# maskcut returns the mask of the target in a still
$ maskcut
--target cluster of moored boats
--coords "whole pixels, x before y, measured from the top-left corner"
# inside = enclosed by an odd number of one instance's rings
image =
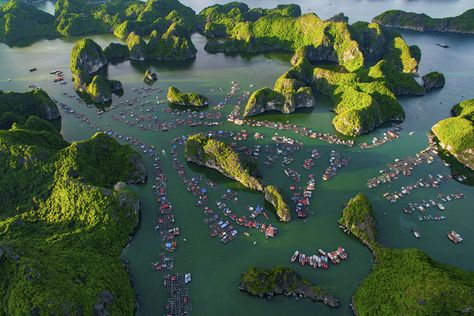
[[[327,181],[333,178],[337,173],[338,169],[345,167],[348,167],[350,159],[350,157],[346,158],[341,158],[340,154],[336,151],[332,150],[330,154],[329,165],[325,171],[322,177],[323,180]]]
[[[401,159],[395,159],[394,163],[387,164],[388,169],[380,170],[380,175],[374,178],[367,179],[367,188],[373,188],[378,187],[380,184],[389,183],[399,178],[399,175],[410,176],[412,172],[415,167],[420,166],[424,164],[431,164],[437,156],[438,152],[433,138],[430,134],[428,137],[429,145],[428,147],[418,153],[417,153],[415,157],[411,156],[406,157]]]
[[[404,213],[409,214],[413,213],[414,211],[425,212],[427,209],[435,207],[439,209],[440,211],[444,211],[446,208],[443,202],[446,203],[456,200],[463,199],[464,195],[461,193],[453,193],[448,195],[438,194],[438,201],[434,201],[433,199],[427,200],[429,201],[424,200],[420,202],[409,203],[407,207],[403,208]]]
[[[417,189],[424,188],[438,188],[442,184],[446,183],[451,177],[449,174],[441,175],[442,174],[433,175],[429,174],[426,178],[420,178],[417,182],[413,183],[407,185],[402,187],[399,191],[395,191],[391,193],[387,192],[383,194],[383,197],[391,203],[395,203],[404,197],[411,194],[412,191]]]
[[[217,213],[209,206],[208,188],[204,186],[202,176],[198,176],[188,177],[184,165],[178,158],[178,146],[182,147],[187,136],[183,136],[171,140],[172,147],[171,154],[173,161],[173,166],[176,171],[185,184],[187,191],[194,195],[197,199],[196,206],[202,208],[206,217],[203,221],[209,225],[209,233],[211,237],[218,237],[222,243],[227,243],[239,236],[239,232],[233,225],[243,226],[249,229],[255,229],[260,232],[264,233],[266,237],[275,237],[277,234],[277,227],[256,220],[261,214],[267,221],[269,218],[262,206],[247,206],[248,215],[237,215],[228,205],[229,202],[235,205],[239,203],[238,193],[229,189],[224,192],[221,196],[221,200],[216,200],[216,207],[221,212]],[[242,136],[242,133],[237,133],[226,131],[210,131],[207,135],[215,137],[221,137],[234,138],[236,134]],[[217,189],[217,185],[209,181],[207,183],[210,189]]]
[[[290,260],[291,263],[298,263],[301,265],[308,265],[316,269],[320,268],[326,270],[329,268],[329,261],[333,264],[338,264],[348,258],[348,255],[345,249],[339,246],[335,251],[327,252],[321,249],[319,249],[317,254],[307,255],[296,250]]]
[[[64,80],[64,76],[63,71],[62,71],[58,69],[51,72],[48,74],[54,75],[53,82],[55,83],[59,83],[63,85],[67,84],[66,83]],[[32,71],[36,71],[36,68],[32,68],[35,69]],[[30,69],[30,73],[31,71],[33,69]]]
[[[359,145],[361,149],[369,149],[377,147],[389,142],[398,138],[400,134],[401,129],[402,131],[401,125],[397,124],[393,124],[393,125],[390,129],[383,133],[383,137],[375,137],[373,138],[371,143],[360,143]]]

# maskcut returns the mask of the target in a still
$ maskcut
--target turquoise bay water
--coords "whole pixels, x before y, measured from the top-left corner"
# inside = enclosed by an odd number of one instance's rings
[[[269,54],[237,56],[211,55],[203,51],[205,39],[197,34],[192,38],[199,51],[196,61],[184,63],[155,63],[147,65],[127,62],[109,66],[108,75],[124,83],[125,91],[124,97],[114,99],[115,108],[99,117],[95,108],[66,97],[63,93],[73,94],[71,82],[64,86],[54,85],[48,72],[60,68],[69,79],[69,54],[75,39],[40,40],[29,46],[12,48],[0,44],[0,89],[25,91],[30,83],[43,87],[50,95],[82,113],[101,126],[139,137],[142,141],[168,153],[161,160],[169,180],[169,196],[174,205],[176,221],[182,232],[175,258],[175,272],[192,272],[191,292],[194,315],[281,315],[310,313],[321,315],[348,315],[350,297],[370,270],[373,261],[369,251],[353,238],[343,233],[337,226],[343,203],[358,192],[365,192],[373,202],[379,229],[379,242],[388,247],[418,247],[439,261],[473,271],[474,243],[473,216],[471,203],[474,193],[472,188],[452,180],[438,189],[420,189],[393,206],[382,198],[383,192],[392,191],[429,174],[448,173],[449,169],[439,159],[430,165],[417,168],[411,177],[403,177],[390,185],[368,190],[365,185],[367,178],[376,176],[386,163],[405,156],[414,154],[427,146],[426,133],[435,122],[450,115],[451,106],[463,99],[474,98],[472,83],[474,79],[474,37],[446,34],[402,32],[406,40],[421,47],[423,55],[419,71],[421,75],[435,69],[446,74],[447,83],[445,87],[426,96],[401,98],[401,102],[407,114],[400,139],[372,150],[362,151],[356,146],[350,149],[303,138],[287,132],[278,133],[302,140],[306,147],[295,155],[292,167],[299,170],[303,160],[309,156],[307,150],[316,148],[323,154],[311,171],[316,175],[317,185],[311,208],[314,212],[306,222],[296,219],[290,224],[281,224],[271,217],[279,230],[279,237],[269,240],[254,232],[248,237],[243,235],[226,245],[209,237],[207,225],[203,223],[204,216],[172,168],[169,142],[172,138],[209,129],[184,127],[166,132],[146,131],[127,127],[111,118],[120,111],[132,111],[118,102],[138,96],[132,89],[141,87],[144,70],[149,66],[158,73],[159,79],[154,86],[164,90],[171,84],[183,90],[194,91],[208,95],[213,105],[223,100],[224,92],[210,93],[208,89],[221,87],[228,92],[231,80],[240,80],[242,90],[252,90],[273,84],[276,78],[288,69],[290,56],[283,54]],[[123,251],[128,260],[140,303],[139,315],[163,314],[164,295],[162,285],[163,273],[152,271],[150,263],[157,260],[160,247],[159,235],[153,228],[154,220],[158,214],[150,183],[137,187],[143,206],[140,226],[130,246]],[[267,301],[248,296],[238,290],[239,275],[250,266],[270,266],[279,264],[290,266],[310,280],[329,290],[340,299],[342,307],[334,311],[323,305],[280,297]],[[323,18],[343,11],[355,20],[368,20],[388,8],[400,8],[439,16],[459,14],[470,6],[471,1],[355,1],[343,0],[329,6],[330,1],[302,1],[302,8],[315,10]],[[463,192],[466,199],[447,204],[447,220],[443,222],[418,222],[417,214],[407,215],[400,210],[408,203],[436,197],[437,193],[450,193]],[[334,249],[338,246],[346,247],[350,257],[348,261],[324,271],[289,264],[289,258],[296,249],[310,254],[319,248]],[[285,116],[274,114],[263,115],[262,119],[286,121],[333,133],[328,98],[318,96],[316,109]],[[261,196],[238,188],[234,183],[214,172],[187,165],[189,174],[201,174],[218,183],[221,192],[226,188],[238,189],[241,202],[235,209],[241,215],[245,206],[264,203]],[[332,181],[322,182],[321,177],[332,149],[352,158],[349,168],[343,169]],[[82,139],[96,132],[75,118],[63,114],[62,134],[69,141]],[[289,194],[287,179],[278,163],[271,169],[262,168],[265,178],[269,177]],[[268,137],[259,141],[249,139],[245,144],[269,144],[273,130],[252,127],[251,132],[262,132]],[[461,245],[454,245],[447,240],[446,232],[455,229],[466,239]],[[109,35],[91,37],[104,47],[117,39]],[[163,103],[155,114],[162,119],[170,119],[170,115],[162,111],[167,105]],[[209,3],[205,2],[185,1],[198,11]],[[421,240],[415,239],[410,231],[414,226],[424,235]],[[224,123],[219,129],[238,131],[240,127]],[[380,130],[357,140],[366,141],[381,134]],[[165,93],[155,92],[142,100],[154,100]],[[258,6],[275,6],[275,1],[259,1]],[[449,50],[435,46],[436,42],[449,44]],[[224,116],[232,110],[232,104],[222,110]],[[33,74],[27,70],[33,67],[39,68]],[[145,159],[151,175],[151,161]],[[211,106],[207,112],[216,112]],[[254,7],[256,1],[248,3]]]

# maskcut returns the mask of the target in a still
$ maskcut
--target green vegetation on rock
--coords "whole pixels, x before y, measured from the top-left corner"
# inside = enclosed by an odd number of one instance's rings
[[[438,89],[444,87],[445,83],[445,78],[443,74],[439,72],[435,71],[434,71],[427,74],[422,77],[423,82],[423,86],[426,91],[428,91],[432,89]]]
[[[301,296],[314,301],[320,301],[334,308],[339,306],[338,300],[319,287],[304,279],[291,269],[281,266],[278,266],[266,269],[261,268],[251,267],[241,275],[239,289],[255,296],[272,298],[274,295]]]
[[[54,17],[38,9],[32,5],[27,4],[19,0],[11,0],[0,6],[0,42],[4,42],[9,45],[12,45],[20,41],[38,38],[48,38],[55,37],[57,34],[53,24],[54,24]]]
[[[404,40],[400,37],[396,37],[391,41],[389,43],[385,55],[385,59],[396,66],[398,70],[402,71],[406,73],[416,73],[418,66],[418,61],[412,54],[413,51],[415,56],[419,58],[419,49],[415,48],[411,49]]]
[[[263,88],[256,91],[250,96],[244,110],[244,116],[250,116],[259,114],[271,110],[275,110],[287,114],[294,112],[296,108],[307,107],[314,107],[314,99],[312,90],[310,86],[312,78],[312,66],[307,62],[305,58],[300,58],[293,67],[285,73],[276,81],[274,89],[267,88]]]
[[[248,161],[243,160],[237,153],[235,150],[223,142],[210,137],[205,136],[202,134],[196,134],[188,137],[185,143],[185,154],[186,160],[194,163],[218,170],[224,175],[239,182],[244,186],[248,188],[263,192],[263,186],[258,179],[251,175],[251,169]]]
[[[73,78],[77,87],[88,84],[92,81],[94,75],[103,67],[107,64],[107,59],[103,52],[102,48],[92,40],[85,38],[77,41],[72,48],[70,60],[70,67]]]
[[[358,194],[348,202],[344,208],[342,216],[339,220],[339,224],[347,228],[350,232],[361,240],[365,244],[371,247],[374,245],[376,234],[376,225],[371,203],[364,194]]]
[[[189,36],[185,35],[182,28],[176,24],[172,24],[165,33],[161,33],[155,30],[151,34],[148,43],[143,40],[140,36],[133,32],[127,37],[127,44],[130,51],[130,58],[133,60],[187,60],[195,58],[197,51]]]
[[[455,157],[460,162],[474,171],[474,114],[474,99],[464,101],[453,107],[453,111],[457,116],[442,120],[435,124],[431,129],[439,142],[440,146]]]
[[[108,62],[117,63],[122,62],[130,58],[130,54],[127,46],[122,44],[116,43],[110,43],[103,51],[104,55],[105,55]]]
[[[195,134],[188,137],[185,143],[185,157],[187,161],[203,166],[217,170],[226,177],[236,180],[245,187],[251,189],[264,193],[265,199],[275,207],[276,214],[281,221],[288,222],[291,220],[291,213],[278,188],[272,185],[265,187],[262,184],[253,174],[258,172],[255,167],[255,163],[246,159],[241,158],[237,152],[231,147],[222,141],[200,134]]]
[[[186,106],[202,107],[208,105],[208,101],[207,98],[199,94],[193,93],[181,93],[176,87],[170,86],[167,93],[167,99],[169,103],[173,105]]]
[[[15,123],[10,129],[0,130],[0,195],[2,199],[0,210],[0,309],[0,315],[108,314],[133,315],[135,306],[133,289],[119,256],[130,234],[138,222],[139,201],[135,195],[121,186],[112,187],[117,181],[142,182],[145,178],[144,167],[139,155],[128,146],[122,145],[104,134],[96,134],[89,140],[68,144],[51,124],[33,114],[22,124]],[[27,112],[21,111],[19,115],[23,116]],[[5,114],[2,106],[0,114]],[[43,112],[39,108],[36,113]]]
[[[284,222],[288,222],[291,221],[291,212],[280,191],[277,187],[273,185],[269,185],[264,188],[265,199],[274,206],[277,215],[280,220]]]
[[[443,18],[432,18],[426,14],[422,14],[402,11],[400,10],[391,10],[384,12],[373,19],[373,21],[386,26],[410,29],[423,32],[424,31],[454,32],[461,33],[474,33],[474,9],[469,9],[459,16]]]
[[[211,41],[206,46],[206,50],[212,52],[250,52],[283,51],[294,52],[298,49],[307,46],[319,48],[317,56],[324,50],[324,56],[319,56],[321,60],[326,60],[326,51],[330,51],[334,62],[338,62],[349,70],[355,70],[361,68],[364,64],[364,58],[360,50],[357,42],[352,39],[347,23],[335,22],[326,22],[318,17],[314,14],[306,14],[298,17],[288,16],[283,16],[279,14],[271,14],[269,15],[264,15],[254,22],[248,21],[236,23],[234,27],[229,32],[230,38],[221,42]]]
[[[414,78],[414,75],[410,73],[405,73],[400,71],[391,63],[385,60],[382,60],[369,69],[368,75],[370,78],[379,79],[385,81],[390,90],[396,95],[421,95],[425,94],[425,90],[423,86],[419,85]]]
[[[253,22],[264,16],[272,14],[276,14],[289,17],[297,17],[301,15],[301,10],[299,6],[294,4],[284,5],[279,5],[275,8],[271,9],[266,9],[258,8],[250,9],[245,3],[239,2],[231,2],[226,4],[219,4],[213,5],[202,10],[199,14],[205,21],[204,31],[203,32],[205,36],[213,38],[214,37],[226,37],[230,31],[234,28],[237,23],[242,22]]]
[[[386,248],[378,244],[375,238],[375,220],[370,202],[361,193],[349,201],[339,222],[371,249],[375,257],[375,263],[371,272],[362,282],[353,297],[353,307],[357,315],[436,315],[469,314],[474,309],[474,273],[465,271],[436,262],[419,249],[396,249]]]
[[[70,66],[73,77],[75,90],[82,96],[95,103],[103,103],[110,102],[112,98],[112,93],[120,95],[123,91],[122,84],[118,81],[108,79],[99,73],[107,64],[109,59],[106,56],[99,45],[90,39],[81,39],[74,44],[71,54]],[[109,49],[109,57],[111,53]]]
[[[114,80],[110,80],[101,75],[95,75],[91,83],[87,85],[86,92],[87,96],[92,102],[97,103],[106,103],[112,101],[112,94],[115,93],[119,95],[123,92],[123,87],[120,81]]]
[[[455,115],[461,117],[465,118],[471,121],[472,122],[474,122],[474,99],[470,99],[472,100],[465,100],[454,106],[452,110]]]
[[[35,116],[44,120],[50,121],[58,119],[60,115],[59,111],[56,105],[44,91],[40,89],[35,89],[26,93],[8,92],[4,92],[0,90],[0,129],[9,129],[15,123],[24,124],[30,116]]]
[[[19,0],[11,0],[0,7],[0,31],[0,41],[12,44],[24,39],[41,38],[47,38],[61,36],[68,37],[100,33],[113,33],[121,39],[126,39],[131,32],[147,37],[152,31],[156,30],[162,35],[172,24],[176,24],[185,29],[188,35],[202,28],[201,17],[197,16],[193,10],[176,0],[149,0],[145,2],[134,0],[113,0],[100,4],[92,3],[86,0],[58,0],[55,5],[55,15],[53,16],[38,9],[32,5],[26,4]]]
[[[320,68],[315,68],[314,73],[314,85],[321,92],[330,96],[334,104],[334,111],[336,115],[333,120],[333,124],[337,131],[345,135],[356,136],[366,133],[386,122],[403,120],[405,116],[403,109],[396,99],[395,95],[390,89],[387,82],[378,78],[375,79],[368,76],[366,70],[358,73],[351,73]]]

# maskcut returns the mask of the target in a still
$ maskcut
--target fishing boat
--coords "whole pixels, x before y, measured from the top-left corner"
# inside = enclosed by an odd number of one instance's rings
[[[294,262],[298,259],[299,255],[300,254],[298,250],[296,250],[293,256],[292,256],[290,261],[293,262]]]
[[[420,239],[421,237],[421,233],[417,231],[414,229],[412,229],[413,235],[414,233],[415,238]]]
[[[457,244],[463,241],[463,239],[459,234],[454,231],[449,231],[447,235],[448,239],[450,239],[453,243]]]

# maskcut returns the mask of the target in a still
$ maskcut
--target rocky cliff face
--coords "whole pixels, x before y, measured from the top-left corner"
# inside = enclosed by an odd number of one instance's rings
[[[92,40],[90,39],[83,39],[76,42],[72,50],[71,55],[70,67],[73,74],[81,83],[86,84],[90,82],[92,76],[95,74],[103,67],[107,64],[107,59],[103,52],[101,47]]]
[[[294,112],[298,108],[310,108],[315,106],[313,95],[310,88],[304,87],[293,93],[289,93],[285,94],[277,92],[268,88],[261,89],[254,92],[249,99],[244,112],[244,116],[254,116],[272,110],[287,114]]]
[[[331,43],[323,43],[316,47],[309,45],[299,48],[295,52],[292,58],[292,64],[296,64],[297,61],[301,58],[305,58],[308,62],[313,63],[324,61],[338,63],[338,57],[334,48]]]
[[[123,88],[121,82],[116,80],[110,80],[100,75],[95,75],[91,83],[87,87],[85,91],[92,102],[97,103],[106,103],[112,101],[112,94],[116,94],[120,95],[123,91]]]
[[[435,71],[427,74],[422,77],[423,83],[423,88],[427,91],[431,90],[432,89],[438,89],[444,87],[445,83],[445,78],[443,74]]]
[[[280,221],[287,222],[291,222],[291,212],[288,206],[284,200],[280,191],[278,188],[272,185],[268,185],[270,186],[265,187],[264,192],[265,200],[274,206],[278,217],[279,217]]]

